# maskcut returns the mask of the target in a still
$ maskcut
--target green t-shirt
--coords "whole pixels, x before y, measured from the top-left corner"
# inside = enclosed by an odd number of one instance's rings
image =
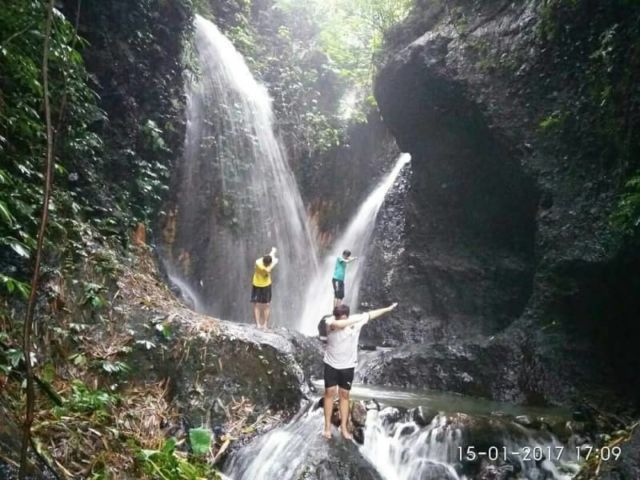
[[[336,261],[335,269],[334,271],[333,278],[337,280],[344,281],[345,277],[347,261],[346,263],[345,259],[341,256],[339,256]]]

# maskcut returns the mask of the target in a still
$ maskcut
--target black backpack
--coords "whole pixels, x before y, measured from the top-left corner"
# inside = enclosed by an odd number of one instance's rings
[[[318,324],[317,329],[318,327],[318,334],[321,341],[326,341],[327,339],[328,330],[326,320],[331,317],[333,316],[331,315],[326,315],[321,318],[321,319]]]

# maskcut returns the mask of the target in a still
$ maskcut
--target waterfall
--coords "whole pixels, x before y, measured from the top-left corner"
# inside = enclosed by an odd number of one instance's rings
[[[347,265],[347,274],[345,282],[345,294],[344,303],[356,308],[358,304],[359,289],[363,278],[366,257],[370,247],[375,226],[375,220],[387,194],[393,185],[402,169],[412,158],[409,154],[403,153],[398,158],[393,168],[380,182],[363,203],[344,232],[335,243],[331,252],[324,260],[310,284],[305,297],[304,312],[298,329],[304,333],[315,334],[316,325],[322,315],[331,312],[333,305],[333,292],[331,281],[336,259],[346,248],[359,258]]]
[[[250,290],[255,260],[276,245],[280,262],[273,271],[272,324],[293,326],[295,313],[302,311],[304,286],[316,270],[317,261],[302,202],[296,182],[274,131],[271,100],[265,87],[255,80],[241,55],[215,25],[198,15],[195,20],[195,51],[200,72],[187,84],[187,131],[183,158],[174,177],[173,188],[177,192],[174,229],[175,236],[165,247],[165,260],[174,278],[182,279],[181,290],[189,291],[194,303],[206,313],[241,321],[251,321]]]
[[[191,287],[180,277],[172,273],[168,273],[167,275],[170,283],[174,285],[178,289],[179,295],[185,303],[195,311],[203,311],[203,308],[200,302],[198,297]]]
[[[323,418],[322,409],[307,412],[286,426],[272,431],[257,440],[233,456],[229,465],[223,472],[235,480],[293,480],[299,478],[298,474],[304,467],[309,455],[313,452],[318,452],[322,450],[326,441],[321,435]]]

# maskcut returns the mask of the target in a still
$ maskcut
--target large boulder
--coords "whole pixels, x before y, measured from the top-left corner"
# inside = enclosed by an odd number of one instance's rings
[[[169,394],[189,423],[198,425],[225,419],[229,407],[245,398],[251,403],[256,414],[269,409],[289,413],[296,412],[309,390],[308,381],[310,373],[316,373],[320,352],[317,341],[289,331],[262,331],[250,325],[218,320],[184,309],[179,309],[171,315],[141,318],[134,322],[134,349],[129,358],[133,367],[130,382],[168,380]]]
[[[518,370],[521,353],[517,347],[499,340],[489,340],[481,342],[473,343],[415,345],[399,349],[375,352],[361,367],[357,378],[364,383],[411,388],[425,388],[433,390],[448,391],[468,395],[512,401],[522,401],[526,399],[524,393],[520,387],[520,374]]]

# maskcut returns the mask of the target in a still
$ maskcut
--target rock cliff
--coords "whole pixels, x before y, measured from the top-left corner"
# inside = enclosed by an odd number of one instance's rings
[[[626,71],[629,52],[624,43],[634,39],[633,23],[638,17],[637,7],[589,2],[552,2],[462,1],[419,2],[410,18],[389,35],[387,60],[377,79],[375,92],[383,119],[402,150],[412,153],[412,173],[405,197],[391,203],[391,220],[402,218],[406,226],[394,249],[399,253],[370,268],[370,277],[391,280],[368,287],[364,300],[398,299],[404,307],[386,324],[372,325],[365,334],[372,342],[396,345],[402,342],[425,344],[460,342],[472,352],[493,335],[510,347],[504,361],[514,363],[520,394],[530,400],[566,400],[576,393],[614,392],[632,400],[638,398],[637,384],[629,374],[640,366],[631,339],[638,337],[637,313],[640,307],[632,292],[637,289],[638,255],[610,224],[622,183],[638,165],[624,156],[637,150],[637,140],[618,148],[612,132],[600,128],[610,119],[626,119],[629,131],[637,131],[637,109],[614,95],[603,98],[601,107],[592,106],[600,84],[606,83],[613,92],[626,88],[626,76],[601,72],[597,56],[610,47],[611,70]],[[384,238],[377,245],[382,253]]]

